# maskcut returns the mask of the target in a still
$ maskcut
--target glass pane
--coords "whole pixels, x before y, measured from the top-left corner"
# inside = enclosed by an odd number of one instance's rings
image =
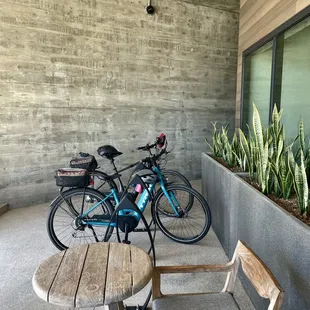
[[[243,103],[242,128],[246,131],[246,124],[249,124],[251,128],[252,126],[253,101],[258,109],[263,125],[267,125],[269,121],[270,94],[272,62],[272,49],[273,43],[269,42],[250,55],[246,57],[245,61],[244,82],[244,96]]]
[[[303,118],[306,134],[310,135],[310,61],[310,18],[307,18],[284,33],[283,50],[282,84],[281,87],[281,106],[284,110],[283,117],[283,121],[288,139],[294,138],[298,133],[298,125],[301,118]]]

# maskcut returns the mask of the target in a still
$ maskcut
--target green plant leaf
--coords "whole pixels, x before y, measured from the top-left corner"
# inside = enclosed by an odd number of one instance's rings
[[[306,173],[304,163],[304,158],[302,152],[301,154],[301,163],[299,167],[296,163],[295,168],[295,177],[296,191],[298,198],[300,213],[302,214],[306,212],[307,214],[308,212],[308,186]]]
[[[304,155],[305,152],[305,138],[304,129],[303,120],[301,120],[299,126],[299,138],[301,150]]]

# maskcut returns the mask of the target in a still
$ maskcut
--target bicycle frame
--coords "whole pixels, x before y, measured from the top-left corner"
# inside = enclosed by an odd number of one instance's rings
[[[120,174],[120,173],[130,169],[136,166],[140,163],[140,161],[136,162],[125,167],[119,170],[117,168],[114,162],[114,159],[110,159],[111,164],[113,165],[113,169],[116,174]],[[122,181],[120,177],[117,178],[119,185],[119,191],[122,192],[126,189],[125,188]],[[151,158],[154,155],[149,147],[148,152]],[[160,165],[157,165],[157,173],[159,169],[160,171]],[[98,191],[103,185],[103,184],[96,188]],[[166,150],[168,143],[166,142],[164,150]],[[153,171],[155,170],[152,167]],[[169,152],[165,153],[168,154]],[[162,174],[161,175],[162,177]]]
[[[172,192],[170,194],[166,189],[166,185],[162,173],[158,167],[155,166],[151,169],[157,174],[161,188],[163,191],[167,199],[175,213],[177,215],[179,214],[178,210],[180,206],[176,199],[176,198]],[[143,213],[147,205],[150,200],[150,194],[153,190],[155,186],[156,182],[149,184],[148,189],[144,189],[138,202],[137,205],[141,212]],[[81,215],[82,219],[86,217],[106,200],[113,196],[116,202],[116,210],[120,202],[119,198],[115,189],[111,189],[111,193],[107,195],[104,199],[97,203],[86,212]],[[109,226],[116,227],[116,223],[108,221],[96,222],[89,221],[85,220],[82,220],[82,223],[86,225],[91,225],[95,227],[98,226]],[[128,212],[132,212],[129,214],[136,217],[138,221],[140,221],[140,217],[138,213],[129,209]],[[127,210],[123,210],[119,212],[121,216]]]

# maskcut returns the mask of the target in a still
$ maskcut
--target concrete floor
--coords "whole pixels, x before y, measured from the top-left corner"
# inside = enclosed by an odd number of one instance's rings
[[[27,309],[31,310],[60,309],[64,308],[49,304],[37,297],[32,288],[32,276],[39,263],[50,256],[59,252],[49,240],[46,230],[46,220],[49,208],[48,203],[20,209],[11,210],[4,214],[0,218],[0,310],[16,310]],[[157,265],[209,264],[218,263],[226,263],[228,260],[212,228],[203,240],[193,245],[185,245],[176,243],[170,240],[159,231],[156,236],[156,247]],[[171,275],[163,277],[163,292],[187,292],[199,292],[221,290],[224,284],[227,275],[212,273],[208,274]],[[241,309],[248,310],[254,309],[247,295],[238,280],[235,297]],[[124,302],[127,305],[143,304],[148,293],[149,287],[146,288],[134,296]],[[139,241],[142,248],[146,246],[144,236],[139,236]],[[194,188],[200,189],[201,181],[193,181]]]

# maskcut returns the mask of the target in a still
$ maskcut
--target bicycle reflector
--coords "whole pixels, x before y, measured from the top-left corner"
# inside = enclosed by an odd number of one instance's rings
[[[162,132],[159,136],[158,138],[157,136],[157,144],[158,148],[163,148],[165,146],[166,140],[166,135],[163,133]]]

